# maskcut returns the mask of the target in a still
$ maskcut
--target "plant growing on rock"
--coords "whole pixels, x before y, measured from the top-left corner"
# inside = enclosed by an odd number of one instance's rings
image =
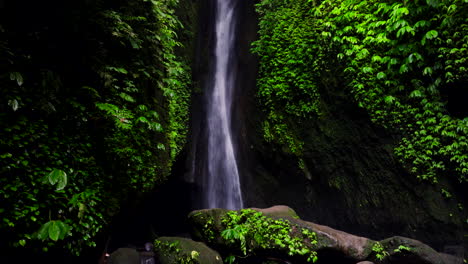
[[[244,209],[239,211],[229,211],[221,221],[225,226],[225,230],[221,231],[221,236],[230,244],[240,249],[240,257],[247,257],[255,254],[257,249],[275,249],[279,248],[287,250],[289,256],[305,256],[308,262],[317,262],[317,253],[313,249],[314,245],[317,244],[316,234],[309,230],[296,225],[291,224],[287,219],[274,219],[266,217],[260,212],[250,209]],[[234,263],[236,256],[231,255],[225,260],[229,263]]]
[[[376,258],[381,261],[382,260],[386,257],[389,256],[389,253],[385,250],[383,246],[380,242],[377,242],[373,245],[372,250],[375,254]]]
[[[166,256],[177,256],[176,261],[180,264],[199,264],[198,258],[200,253],[198,251],[194,250],[191,251],[190,254],[183,254],[181,247],[179,242],[170,242],[155,240],[154,245],[155,249],[160,252]]]

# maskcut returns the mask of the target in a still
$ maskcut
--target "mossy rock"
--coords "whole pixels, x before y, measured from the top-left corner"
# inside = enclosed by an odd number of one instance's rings
[[[159,264],[223,264],[222,258],[219,253],[205,245],[204,243],[195,241],[187,238],[177,237],[160,237],[155,242],[155,258]]]
[[[334,263],[329,260],[337,260],[336,263],[354,261],[354,262],[371,261],[377,264],[455,264],[461,263],[462,259],[440,253],[420,241],[400,236],[395,236],[379,241],[351,234],[325,226],[299,219],[292,209],[286,206],[276,206],[271,208],[261,209],[256,208],[239,210],[235,215],[232,211],[221,209],[210,209],[195,211],[189,215],[189,222],[196,237],[206,243],[211,247],[227,255],[231,254],[240,256],[248,254],[245,264],[249,257],[254,256],[258,258],[264,258],[273,257],[281,261],[288,261],[292,263],[306,263],[311,253],[316,252],[319,262]],[[241,232],[245,240],[242,244],[236,237],[241,237],[234,234]],[[279,230],[271,228],[271,225],[278,226],[283,229]],[[236,218],[234,226],[228,222]],[[312,237],[303,235],[307,233],[313,233]],[[242,245],[247,248],[242,255]],[[291,248],[288,241],[295,241]],[[226,239],[222,237],[221,232],[225,235]],[[260,211],[263,215],[257,216]],[[231,239],[225,234],[230,234]],[[289,230],[286,234],[283,230]],[[282,232],[280,236],[275,235]]]
[[[230,210],[224,209],[216,208],[214,209],[206,209],[198,210],[191,212],[188,216],[189,221],[193,224],[190,225],[191,230],[191,234],[194,239],[206,242],[207,244],[211,243],[216,244],[224,243],[221,239],[220,232],[224,229],[221,221],[223,216]]]
[[[411,263],[415,263],[454,264],[463,263],[462,259],[450,255],[442,254],[436,251],[432,248],[425,244],[417,240],[399,236],[395,236],[379,241],[388,254],[386,262],[391,263],[402,264]]]

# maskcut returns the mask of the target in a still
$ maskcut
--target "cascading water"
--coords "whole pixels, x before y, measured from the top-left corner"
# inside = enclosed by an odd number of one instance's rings
[[[232,66],[233,52],[233,47],[235,39],[235,4],[238,0],[216,0],[216,28],[215,26],[216,39],[214,63],[211,78],[209,82],[210,88],[210,93],[207,99],[208,104],[207,115],[207,136],[208,140],[207,159],[207,170],[204,176],[203,207],[211,208],[241,209],[243,205],[240,187],[239,174],[236,162],[235,151],[233,143],[231,124],[233,90],[235,86],[236,74]]]

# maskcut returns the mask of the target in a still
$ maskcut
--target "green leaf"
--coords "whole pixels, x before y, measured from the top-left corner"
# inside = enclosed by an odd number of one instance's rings
[[[51,185],[55,185],[58,181],[59,176],[60,178],[61,170],[57,169],[53,169],[52,172],[50,172],[48,176],[48,180]]]
[[[44,240],[48,238],[49,236],[49,228],[51,224],[51,221],[48,222],[42,225],[37,234],[37,238],[41,240]]]
[[[421,21],[416,22],[414,26],[416,28],[423,27],[430,24],[429,22],[425,20],[421,20]]]
[[[389,95],[384,98],[385,103],[390,104],[391,104],[397,99],[393,96]]]
[[[231,264],[235,262],[235,259],[236,257],[232,255],[231,255],[227,257],[226,257],[225,261],[229,264]]]
[[[49,225],[48,234],[50,239],[54,241],[57,241],[59,239],[61,230],[60,225],[58,222],[59,221],[51,221],[51,224]]]
[[[158,143],[157,146],[158,149],[161,150],[165,150],[165,148],[164,144],[160,143]]]
[[[148,109],[146,105],[138,105],[138,109],[142,111],[147,111]]]
[[[427,40],[428,39],[432,39],[437,37],[438,36],[438,32],[435,30],[431,30],[427,32],[425,36]]]
[[[137,121],[147,124],[149,124],[150,123],[146,117],[141,116],[141,117],[138,118]]]
[[[433,72],[431,67],[425,67],[423,71],[423,75],[430,76],[432,73]]]
[[[22,86],[23,82],[23,78],[21,74],[18,72],[11,72],[10,75],[10,80],[16,80],[18,85],[18,86]]]
[[[380,56],[376,55],[375,54],[372,58],[372,61],[375,62],[380,62],[382,59]]]
[[[56,221],[59,226],[60,230],[60,234],[59,239],[62,240],[68,235],[70,230],[71,230],[71,226],[61,221]]]
[[[407,65],[406,64],[402,64],[400,67],[399,71],[400,75],[401,73],[405,73],[408,72],[409,69]]]
[[[15,99],[11,100],[8,100],[8,105],[13,109],[11,110],[15,111],[19,108],[19,104],[17,100]]]
[[[126,101],[130,102],[134,103],[132,102],[136,102],[136,100],[130,95],[122,92],[122,93],[119,94],[120,97]]]
[[[422,97],[422,95],[421,91],[417,90],[415,90],[411,92],[409,96],[411,98],[418,98]]]
[[[64,173],[60,175],[62,176],[60,178],[59,176],[58,183],[56,189],[57,190],[62,190],[66,187],[67,183],[67,175],[66,173],[62,171]]]
[[[159,123],[151,123],[151,128],[154,130],[159,132],[162,131],[162,125]]]
[[[367,73],[372,73],[373,72],[373,68],[371,67],[363,67],[362,70],[362,72]]]
[[[51,185],[53,185],[57,184],[56,190],[62,190],[67,184],[67,175],[64,171],[57,169],[53,169],[52,172],[50,172],[48,176],[48,180]]]
[[[129,41],[132,47],[132,48],[136,49],[140,49],[140,45],[133,39],[130,38]]]
[[[112,67],[108,67],[108,69],[113,70],[120,73],[124,74],[128,74],[128,71],[126,69],[122,68]]]

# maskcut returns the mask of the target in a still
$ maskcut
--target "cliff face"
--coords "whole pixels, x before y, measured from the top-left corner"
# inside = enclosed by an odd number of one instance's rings
[[[464,225],[463,218],[455,202],[441,197],[438,187],[418,182],[413,176],[408,174],[395,159],[392,153],[394,140],[381,129],[373,125],[365,114],[341,101],[333,100],[327,103],[330,111],[323,117],[304,124],[303,130],[305,141],[304,156],[305,170],[298,169],[296,158],[288,155],[278,147],[264,142],[260,134],[250,134],[249,143],[254,151],[246,181],[250,181],[243,189],[249,206],[265,207],[277,204],[285,204],[294,208],[302,218],[375,239],[381,239],[386,236],[401,235],[420,240],[439,248],[444,246],[463,243]]]

